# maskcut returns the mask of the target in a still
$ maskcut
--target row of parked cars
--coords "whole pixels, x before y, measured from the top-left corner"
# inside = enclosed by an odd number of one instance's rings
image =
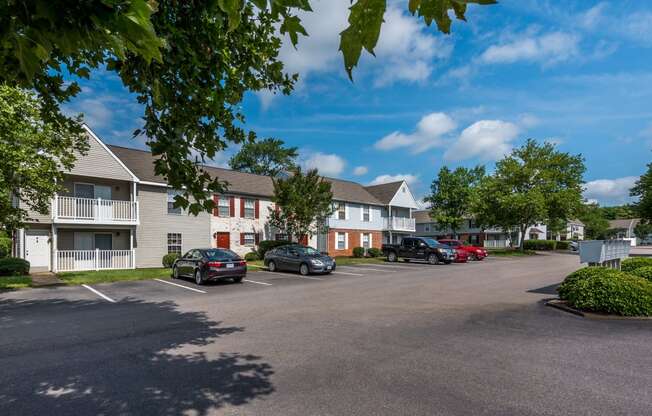
[[[247,274],[247,263],[232,250],[217,248],[208,249],[192,249],[175,261],[172,267],[172,277],[176,279],[184,277],[193,279],[197,285],[201,285],[209,281],[222,280],[231,280],[239,284]],[[431,238],[415,237],[403,238],[401,244],[386,244],[382,245],[382,251],[389,262],[395,262],[401,259],[405,261],[416,260],[423,260],[430,264],[461,262],[466,262],[470,259],[475,260],[483,260],[487,255],[487,251],[483,248],[465,244],[458,240],[435,240]],[[264,263],[269,271],[294,271],[304,275],[315,273],[331,273],[336,267],[335,259],[310,247],[298,244],[287,244],[267,251],[264,257]]]

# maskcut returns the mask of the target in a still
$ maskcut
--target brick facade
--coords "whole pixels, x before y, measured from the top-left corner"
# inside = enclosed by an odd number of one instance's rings
[[[328,253],[332,256],[353,256],[353,248],[362,246],[361,235],[363,233],[367,233],[371,234],[371,247],[379,248],[380,249],[382,245],[382,231],[377,231],[354,229],[350,229],[330,228],[328,234]],[[348,246],[344,249],[337,249],[337,233],[348,233]]]

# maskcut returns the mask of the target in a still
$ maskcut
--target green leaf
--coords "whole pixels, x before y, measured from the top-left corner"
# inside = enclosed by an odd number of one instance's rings
[[[301,24],[300,19],[296,16],[289,16],[284,19],[279,31],[283,34],[287,33],[290,37],[292,44],[296,47],[298,40],[298,34],[301,34],[305,36],[309,36],[305,29]]]
[[[352,70],[358,63],[363,48],[373,55],[373,50],[377,43],[380,33],[380,29],[383,22],[383,17],[386,10],[386,0],[358,0],[354,5],[350,7],[350,14],[348,19],[349,25],[345,30],[340,33],[340,50],[343,54],[345,67],[350,79],[352,79]]]
[[[241,12],[244,5],[244,0],[218,0],[218,4],[221,10],[227,14],[228,18],[228,30],[232,31],[237,28],[240,23],[241,16]]]

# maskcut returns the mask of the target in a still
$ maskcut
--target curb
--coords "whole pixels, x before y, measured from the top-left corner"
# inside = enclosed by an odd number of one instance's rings
[[[598,313],[586,312],[576,309],[568,305],[566,301],[564,301],[557,299],[553,299],[545,301],[545,305],[566,312],[582,317],[589,319],[598,320],[607,320],[648,321],[652,321],[652,317],[635,317],[615,315],[599,314]]]

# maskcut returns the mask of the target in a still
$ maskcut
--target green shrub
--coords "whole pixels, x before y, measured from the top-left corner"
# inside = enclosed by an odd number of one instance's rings
[[[353,257],[359,258],[364,257],[365,253],[365,249],[362,247],[354,247],[352,251],[353,255]]]
[[[30,263],[23,259],[12,257],[8,257],[6,258],[0,259],[0,276],[10,276],[25,275],[29,274],[30,267]]]
[[[567,300],[569,293],[577,282],[581,280],[595,276],[602,276],[616,278],[622,274],[622,273],[614,269],[602,267],[586,267],[575,271],[567,276],[558,289],[560,299]]]
[[[0,258],[4,258],[10,255],[11,254],[12,244],[12,240],[5,231],[0,231]]]
[[[570,246],[570,242],[568,241],[557,241],[556,244],[556,249],[559,250],[568,250]]]
[[[626,272],[630,272],[636,269],[641,267],[652,266],[652,258],[646,257],[633,257],[625,259],[621,263],[621,270]]]
[[[245,254],[244,259],[247,261],[256,261],[260,259],[257,252],[250,252]]]
[[[533,250],[546,251],[555,250],[557,241],[555,240],[524,240],[524,250]]]
[[[629,272],[628,273],[645,279],[651,282],[652,282],[652,266],[643,266],[645,267],[640,267]]]
[[[383,254],[381,249],[374,247],[367,249],[367,254],[371,257],[381,257]]]
[[[170,253],[165,255],[164,254],[162,261],[163,267],[167,268],[171,268],[173,265],[176,259],[177,259],[181,256],[177,253]]]
[[[260,259],[264,258],[266,252],[273,248],[289,244],[292,244],[288,241],[276,240],[263,240],[265,241],[260,241],[258,245],[258,255]]]
[[[622,272],[614,271],[615,273],[609,273],[597,274],[577,280],[569,289],[567,295],[567,300],[570,305],[582,310],[601,313],[616,314],[627,316],[652,316],[652,283],[640,277],[630,275]]]

